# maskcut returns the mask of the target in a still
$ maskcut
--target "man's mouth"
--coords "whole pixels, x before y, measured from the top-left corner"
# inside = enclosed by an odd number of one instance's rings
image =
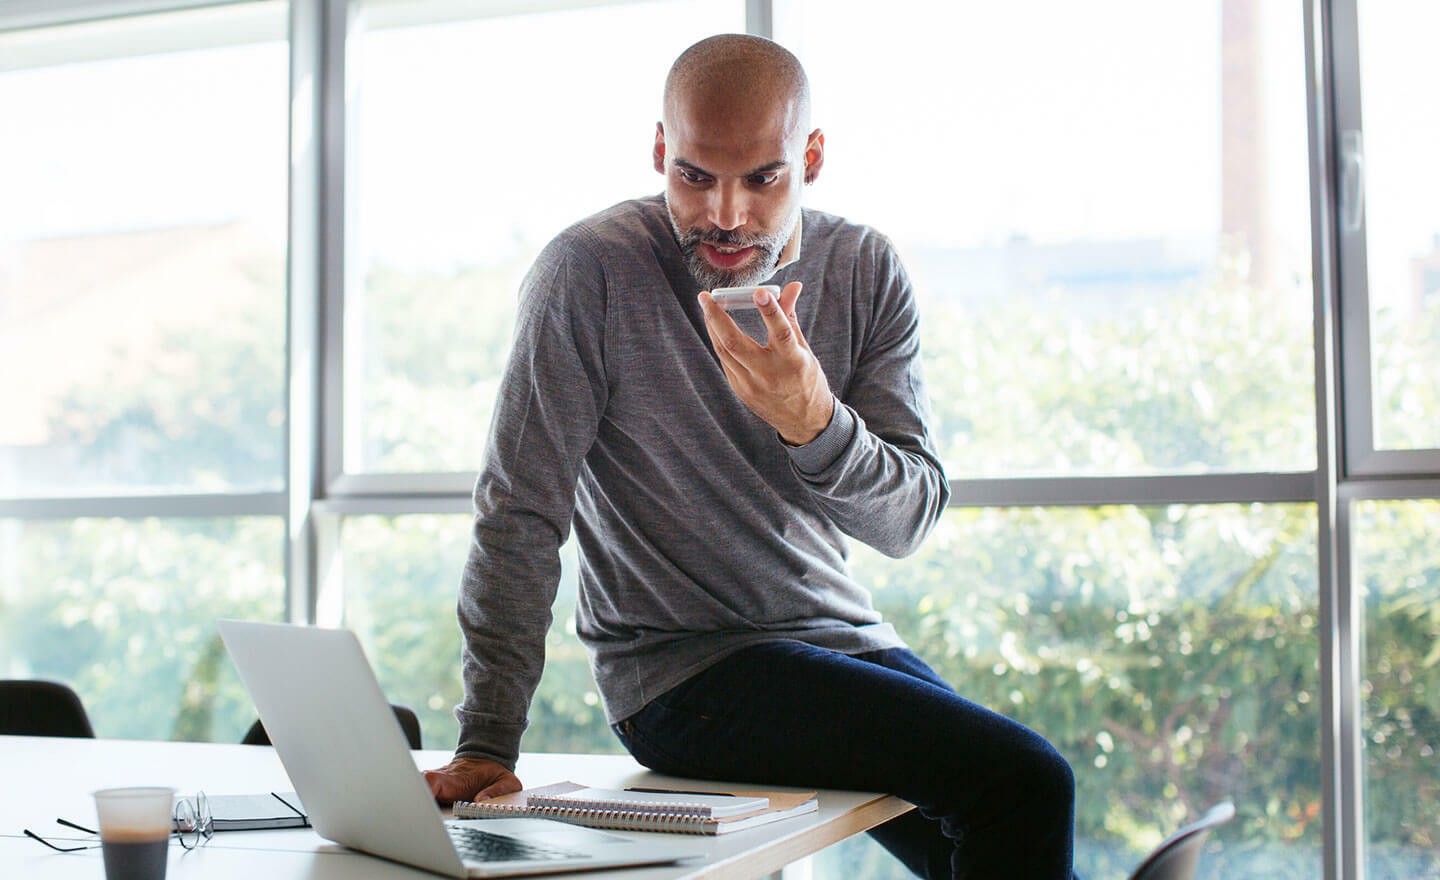
[[[744,264],[750,259],[755,249],[753,246],[743,246],[712,244],[703,241],[698,247],[705,260],[717,268],[725,270],[731,270]]]

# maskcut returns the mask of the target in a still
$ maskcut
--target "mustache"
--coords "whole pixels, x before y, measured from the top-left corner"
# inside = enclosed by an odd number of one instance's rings
[[[730,247],[750,247],[762,242],[765,236],[747,235],[735,230],[722,230],[717,228],[707,229],[701,229],[691,228],[684,233],[684,243],[691,244],[702,242]]]

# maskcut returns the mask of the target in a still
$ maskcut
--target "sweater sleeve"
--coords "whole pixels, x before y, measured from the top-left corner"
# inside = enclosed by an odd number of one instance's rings
[[[910,280],[889,242],[876,235],[871,258],[874,272],[857,272],[857,278],[874,278],[874,304],[871,327],[862,343],[855,371],[845,389],[837,389],[837,403],[830,425],[811,444],[788,448],[793,472],[810,488],[814,498],[844,533],[896,558],[912,553],[938,521],[949,499],[949,485],[929,430],[930,411],[920,362],[919,317]]]
[[[457,756],[490,758],[514,769],[531,700],[543,671],[546,638],[560,575],[559,549],[569,535],[577,482],[584,457],[594,439],[607,394],[604,361],[606,287],[599,261],[576,242],[580,233],[573,232],[547,247],[522,284],[513,344],[490,429],[485,460],[474,490],[475,519],[458,601],[458,617],[462,635],[463,704],[455,709],[460,728]]]

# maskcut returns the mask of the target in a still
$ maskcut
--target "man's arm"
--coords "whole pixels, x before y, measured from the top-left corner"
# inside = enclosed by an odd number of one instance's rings
[[[802,290],[797,282],[786,286],[778,301],[759,295],[756,300],[769,332],[765,346],[753,341],[706,294],[701,296],[707,328],[732,387],[745,404],[769,423],[786,442],[795,475],[811,489],[814,498],[843,532],[893,557],[912,553],[938,520],[949,499],[949,486],[928,430],[929,412],[919,360],[918,317],[909,280],[889,244],[877,236],[872,260],[874,291],[873,323],[842,400],[834,395],[800,328],[794,309]]]
[[[605,398],[604,356],[604,276],[574,243],[554,243],[543,252],[522,286],[514,342],[491,425],[485,463],[475,488],[476,517],[457,608],[462,640],[463,704],[456,709],[460,734],[456,762],[426,776],[440,799],[467,798],[484,789],[494,795],[519,782],[512,776],[531,700],[543,670],[544,644],[560,575],[559,548],[568,536],[582,460],[593,441]]]

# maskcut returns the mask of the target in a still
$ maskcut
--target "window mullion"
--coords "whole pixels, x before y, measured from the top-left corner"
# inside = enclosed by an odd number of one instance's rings
[[[1310,0],[1305,7],[1307,38],[1307,90],[1311,188],[1317,462],[1315,488],[1317,508],[1317,583],[1320,615],[1321,743],[1324,811],[1323,876],[1328,880],[1364,880],[1364,829],[1359,696],[1361,619],[1350,577],[1349,506],[1339,495],[1347,443],[1367,442],[1346,429],[1357,427],[1342,405],[1363,406],[1368,419],[1368,391],[1358,400],[1341,392],[1340,377],[1351,380],[1344,369],[1355,363],[1341,348],[1341,326],[1349,316],[1342,301],[1352,292],[1341,273],[1346,257],[1340,224],[1342,209],[1336,148],[1347,117],[1342,90],[1358,96],[1358,65],[1352,51],[1356,41],[1354,0]]]
[[[287,312],[287,527],[286,550],[287,614],[291,620],[314,622],[317,588],[317,544],[313,505],[323,494],[323,406],[325,394],[320,382],[329,334],[331,288],[341,280],[335,268],[340,258],[338,212],[343,209],[333,183],[344,175],[330,146],[338,143],[335,126],[343,123],[343,5],[325,0],[294,0],[291,5],[290,140],[290,227]]]

